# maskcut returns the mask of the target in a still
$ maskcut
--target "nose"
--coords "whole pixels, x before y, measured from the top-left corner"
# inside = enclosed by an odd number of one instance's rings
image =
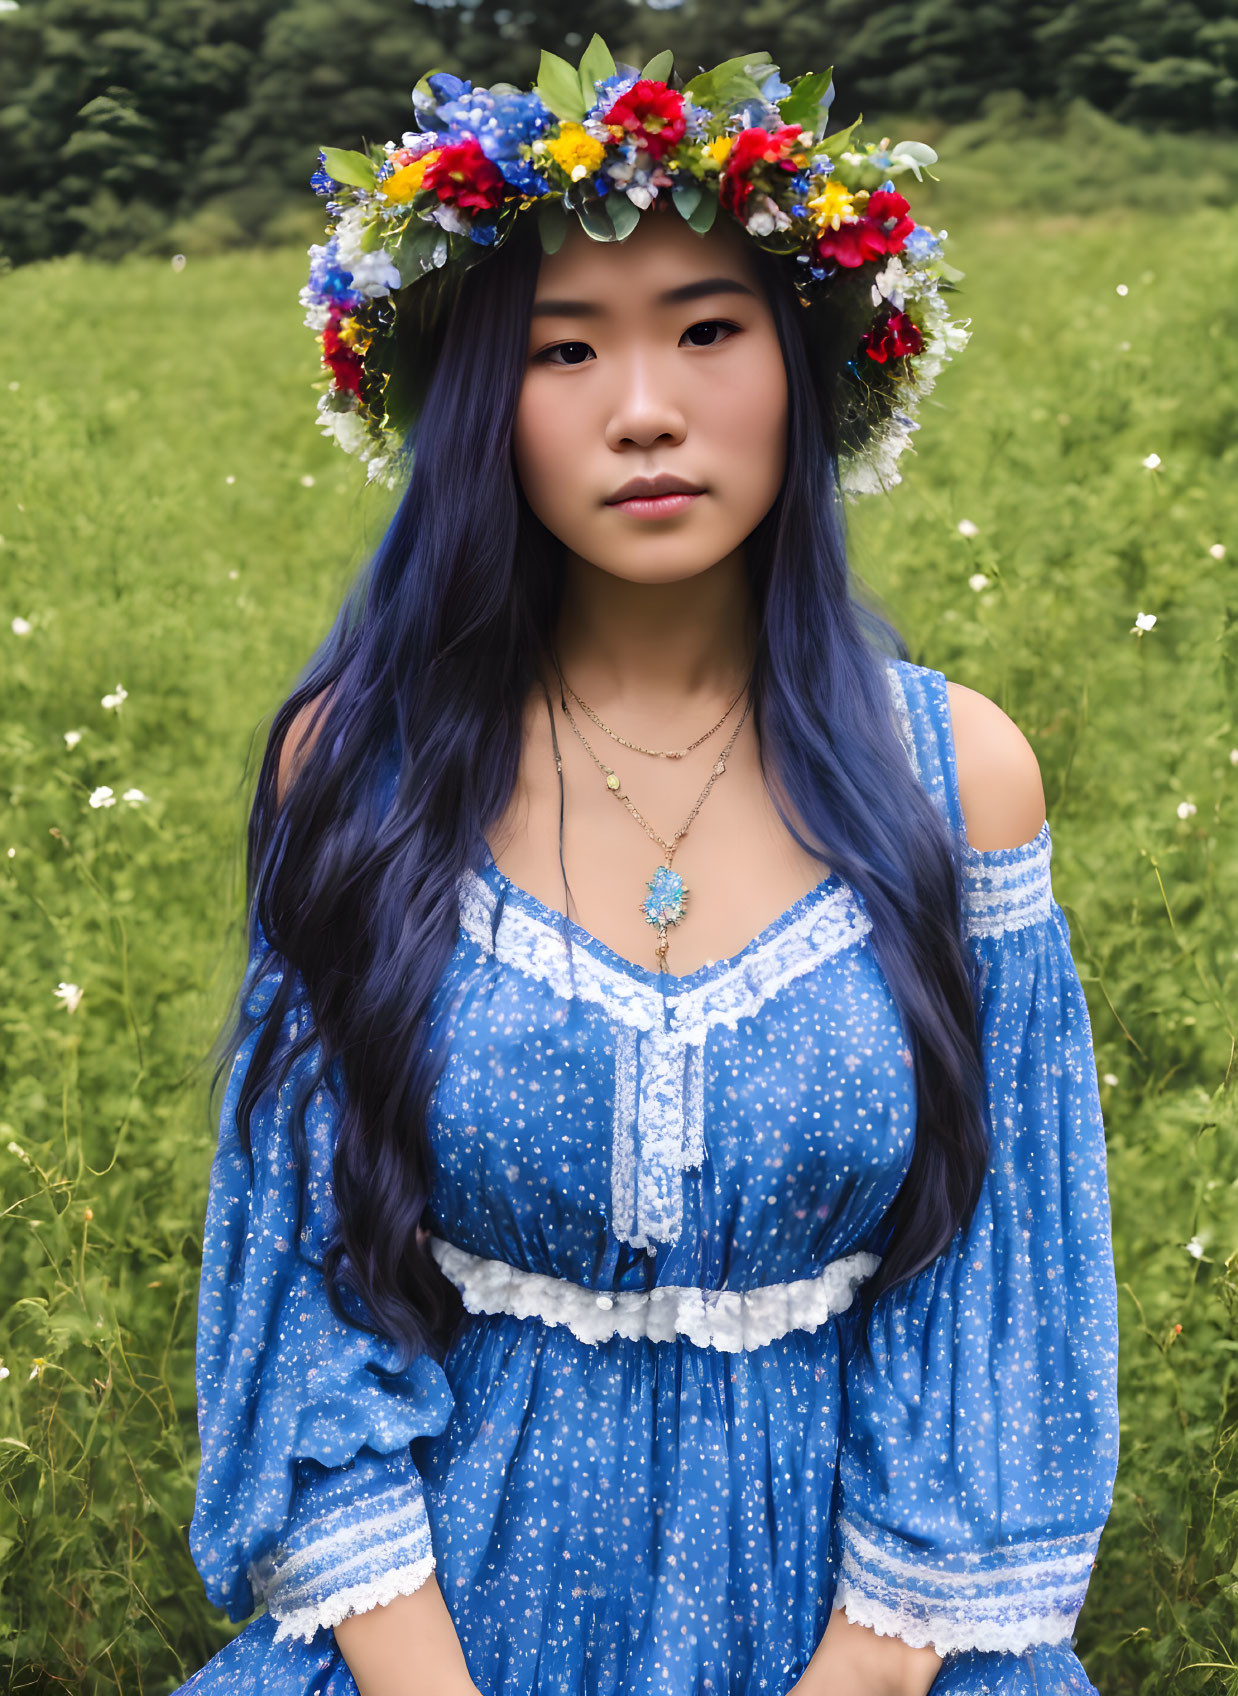
[[[664,365],[650,349],[633,350],[613,366],[615,385],[606,428],[606,441],[616,452],[630,446],[647,447],[657,443],[682,441],[686,430],[686,419],[681,402],[673,392],[672,380]]]

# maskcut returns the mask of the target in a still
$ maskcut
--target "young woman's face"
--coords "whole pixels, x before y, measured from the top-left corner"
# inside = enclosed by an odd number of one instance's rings
[[[670,207],[645,213],[624,242],[597,243],[574,223],[559,252],[541,259],[531,320],[527,362],[514,428],[515,465],[526,497],[535,514],[570,551],[601,569],[636,582],[668,582],[703,571],[737,549],[775,502],[785,466],[787,394],[786,374],[773,316],[753,270],[746,233],[724,221],[701,238]],[[629,481],[676,478],[696,493],[667,500],[617,501]]]

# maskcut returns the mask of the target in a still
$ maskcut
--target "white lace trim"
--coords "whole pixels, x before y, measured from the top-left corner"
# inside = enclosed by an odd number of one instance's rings
[[[1005,933],[1048,921],[1052,907],[1051,859],[1053,843],[1047,818],[1033,840],[1009,849],[977,850],[964,840],[962,852],[967,934],[971,937],[998,937]]]
[[[295,1638],[308,1643],[319,1629],[331,1629],[353,1614],[361,1614],[389,1603],[398,1596],[414,1594],[436,1569],[433,1552],[384,1574],[380,1577],[338,1592],[319,1603],[281,1615],[273,1636],[274,1642]]]
[[[850,1621],[870,1628],[880,1635],[897,1637],[912,1647],[931,1647],[941,1656],[971,1649],[990,1652],[1020,1653],[1036,1644],[1056,1644],[1070,1639],[1079,1612],[1048,1612],[1016,1619],[977,1623],[972,1619],[932,1613],[910,1604],[892,1607],[878,1602],[857,1590],[845,1576],[838,1579],[833,1606],[844,1610]]]
[[[860,1530],[854,1518],[844,1513],[839,1524],[844,1547],[852,1554],[857,1570],[869,1566],[887,1574],[897,1574],[926,1585],[946,1598],[953,1591],[971,1607],[985,1605],[976,1592],[992,1591],[997,1584],[1014,1580],[1024,1583],[1040,1580],[1042,1588],[1054,1584],[1060,1590],[1084,1582],[1094,1563],[1098,1542],[1096,1535],[1088,1531],[1036,1542],[1003,1545],[991,1551],[973,1552],[957,1557],[963,1570],[926,1566],[923,1560],[904,1560],[890,1553]]]
[[[504,1313],[566,1327],[579,1339],[592,1344],[618,1336],[662,1342],[681,1336],[700,1347],[730,1352],[759,1348],[794,1329],[810,1331],[849,1306],[860,1283],[878,1269],[881,1257],[860,1252],[831,1261],[816,1276],[745,1290],[702,1290],[693,1286],[663,1285],[643,1291],[599,1291],[550,1275],[530,1272],[500,1260],[477,1256],[432,1234],[428,1246],[446,1276],[460,1287],[466,1309],[474,1313]]]
[[[917,777],[921,777],[921,772],[909,707],[900,674],[893,663],[887,663],[887,678],[890,689],[896,727],[905,747],[912,767]]]

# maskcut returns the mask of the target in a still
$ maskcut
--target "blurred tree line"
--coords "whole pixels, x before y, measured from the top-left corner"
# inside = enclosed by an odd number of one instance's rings
[[[764,47],[790,73],[836,65],[836,120],[901,113],[956,122],[976,117],[994,97],[1025,102],[1043,116],[1080,100],[1124,122],[1186,130],[1238,128],[1238,19],[1229,0],[816,0],[680,0],[594,0],[586,13],[562,0],[539,0],[529,7],[437,0],[0,0],[0,254],[15,264],[77,250],[101,256],[299,238],[323,220],[307,184],[322,143],[356,147],[413,129],[410,87],[425,70],[442,65],[482,83],[532,81],[542,45],[576,60],[591,30],[599,30],[618,58],[639,63],[668,44],[684,77],[731,54]]]

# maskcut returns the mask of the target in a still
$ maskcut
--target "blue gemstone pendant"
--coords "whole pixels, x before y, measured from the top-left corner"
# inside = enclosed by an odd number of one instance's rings
[[[658,868],[647,882],[648,893],[642,904],[642,910],[648,923],[656,928],[663,929],[666,925],[678,923],[684,916],[687,890],[680,875],[667,865]]]

